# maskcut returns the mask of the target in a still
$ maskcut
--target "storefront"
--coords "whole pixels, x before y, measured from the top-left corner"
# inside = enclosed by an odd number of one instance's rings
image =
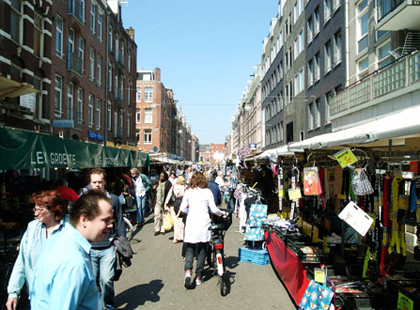
[[[420,305],[420,251],[416,241],[420,231],[420,207],[418,179],[418,162],[420,158],[420,122],[413,117],[420,109],[415,107],[366,124],[293,143],[276,150],[268,150],[256,158],[248,158],[247,171],[257,170],[256,166],[267,166],[272,171],[277,201],[273,202],[271,208],[278,210],[277,214],[268,212],[267,220],[263,226],[266,245],[274,269],[288,290],[296,305],[307,302],[314,292],[309,290],[313,279],[323,283],[317,285],[324,297],[332,292],[328,302],[341,309],[418,309]],[[314,309],[321,309],[321,304],[316,302],[310,305]],[[270,206],[261,191],[262,200]],[[329,309],[330,305],[322,304],[323,309]],[[269,160],[260,161],[264,157]]]

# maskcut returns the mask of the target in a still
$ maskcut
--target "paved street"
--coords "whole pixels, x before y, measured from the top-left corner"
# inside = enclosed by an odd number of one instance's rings
[[[229,257],[227,264],[227,271],[231,276],[231,283],[227,297],[221,297],[218,289],[216,277],[210,278],[211,274],[207,272],[202,285],[192,290],[186,290],[183,285],[184,275],[181,253],[182,243],[172,244],[172,232],[165,235],[153,236],[153,217],[149,216],[146,225],[136,233],[131,242],[133,249],[136,253],[131,267],[125,268],[120,279],[116,284],[116,304],[118,308],[127,310],[138,309],[232,309],[280,309],[291,310],[295,308],[287,292],[270,265],[260,266],[238,261],[238,249],[243,243],[241,234],[237,232],[238,228],[236,218],[226,235],[225,244],[226,253]]]

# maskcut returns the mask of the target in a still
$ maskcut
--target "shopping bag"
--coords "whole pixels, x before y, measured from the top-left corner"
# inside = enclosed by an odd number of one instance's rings
[[[172,217],[170,213],[166,211],[164,215],[163,222],[163,228],[167,231],[172,229],[174,223]]]

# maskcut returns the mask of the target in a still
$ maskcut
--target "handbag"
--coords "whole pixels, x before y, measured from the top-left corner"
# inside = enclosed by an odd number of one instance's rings
[[[168,231],[172,229],[174,223],[171,215],[167,210],[164,215],[163,222],[163,228],[166,230],[164,231]]]

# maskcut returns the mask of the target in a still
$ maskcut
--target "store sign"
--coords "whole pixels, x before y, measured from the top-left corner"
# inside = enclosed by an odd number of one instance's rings
[[[89,130],[88,133],[88,137],[93,138],[91,139],[97,140],[104,141],[104,136],[100,135],[97,131],[96,133],[93,131]]]
[[[257,148],[257,144],[253,143],[251,143],[249,144],[249,148],[252,152],[252,150],[256,150]]]
[[[54,128],[73,128],[74,124],[74,121],[72,120],[53,120],[53,124]]]
[[[36,99],[36,93],[31,93],[24,95],[20,96],[20,105],[27,108],[33,113],[35,113]]]

